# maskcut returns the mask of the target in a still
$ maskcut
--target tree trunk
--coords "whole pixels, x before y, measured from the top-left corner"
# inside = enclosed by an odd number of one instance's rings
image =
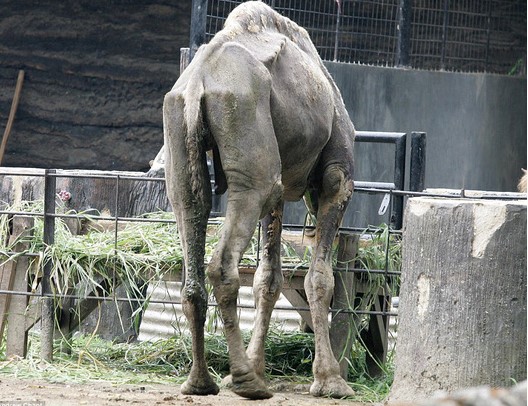
[[[389,401],[414,401],[423,399],[439,390],[451,392],[467,387],[489,385],[493,387],[508,386],[515,381],[526,379],[526,325],[526,201],[471,200],[414,198],[409,200],[404,223],[402,278],[399,326],[395,360],[395,375]]]
[[[161,210],[171,211],[170,205],[166,196],[165,181],[153,181],[130,179],[136,177],[164,178],[164,173],[160,168],[146,173],[138,172],[98,171],[84,170],[57,170],[57,192],[62,190],[69,192],[71,199],[64,203],[66,210],[75,210],[79,212],[89,210],[94,210],[107,215],[114,215],[130,217]],[[44,170],[40,169],[8,168],[2,168],[2,175],[0,175],[0,208],[18,203],[22,201],[42,200],[44,195]],[[118,183],[116,178],[118,174],[120,178]],[[78,177],[67,177],[73,175]]]

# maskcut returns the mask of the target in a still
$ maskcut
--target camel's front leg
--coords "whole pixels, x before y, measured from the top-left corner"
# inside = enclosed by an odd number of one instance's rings
[[[337,398],[352,396],[354,392],[340,375],[340,368],[330,345],[328,314],[334,287],[334,278],[331,263],[332,245],[347,204],[353,190],[353,182],[345,177],[344,173],[336,166],[330,166],[325,170],[319,202],[319,207],[317,212],[316,243],[311,265],[305,280],[305,289],[310,307],[315,336],[315,357],[313,365],[314,381],[309,392],[314,396],[329,396]]]
[[[256,313],[252,335],[247,351],[248,356],[252,363],[256,373],[263,379],[265,370],[265,353],[264,349],[265,339],[268,331],[273,308],[281,292],[283,281],[280,252],[281,242],[282,220],[283,203],[281,201],[278,206],[262,220],[262,258],[254,277],[253,287],[256,309]]]
[[[238,268],[238,263],[254,232],[260,212],[260,205],[254,203],[259,200],[254,195],[250,194],[243,196],[232,193],[229,197],[225,222],[222,231],[222,235],[207,269],[207,274],[213,287],[213,291],[219,306],[229,350],[229,354],[232,390],[239,395],[251,399],[264,399],[272,397],[272,393],[268,390],[266,385],[255,372],[252,364],[246,353],[239,325],[237,310],[237,302],[240,283]]]

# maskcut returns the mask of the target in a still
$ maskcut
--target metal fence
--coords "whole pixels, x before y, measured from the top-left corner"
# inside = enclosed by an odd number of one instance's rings
[[[164,178],[131,177],[118,174],[94,176],[70,173],[66,171],[56,172],[52,170],[46,170],[45,174],[35,175],[45,177],[44,190],[44,206],[42,211],[28,213],[9,210],[0,210],[0,215],[22,215],[42,218],[44,223],[43,238],[44,246],[36,246],[37,251],[11,252],[0,252],[3,264],[6,256],[44,256],[43,251],[46,246],[54,246],[55,218],[85,218],[75,214],[63,214],[56,207],[57,194],[56,179],[72,177],[105,179],[109,182],[115,182],[114,214],[101,216],[89,215],[90,220],[104,220],[114,222],[115,241],[116,248],[120,222],[149,222],[174,223],[174,221],[160,218],[145,218],[140,215],[129,217],[119,216],[119,195],[120,183],[126,180],[136,180],[140,182],[164,182]],[[53,299],[62,299],[77,300],[92,304],[101,301],[137,301],[141,303],[150,300],[146,298],[121,297],[115,293],[115,279],[105,291],[99,286],[87,295],[53,292],[49,262],[45,262],[42,272],[41,290],[31,290],[29,286],[24,289],[0,289],[0,300],[4,295],[26,297],[35,296],[41,299],[42,311],[41,325],[42,341],[41,353],[43,359],[50,359],[53,351],[52,345],[54,320],[56,316],[53,306]],[[381,269],[372,269],[368,270],[347,265],[343,267],[338,265],[335,269],[337,275],[353,275],[361,281],[376,276],[383,277],[382,289],[376,306],[369,308],[342,307],[334,305],[329,311],[335,315],[342,314],[370,315],[372,321],[372,317],[382,317],[388,327],[388,318],[396,315],[390,307],[390,297],[389,286],[394,286],[395,281],[400,275],[400,270],[389,269],[388,255],[390,244],[394,242],[391,235],[398,239],[401,231],[389,228],[385,245],[385,266]],[[392,206],[396,208],[398,199],[413,196],[425,196],[459,198],[466,198],[463,190],[456,194],[413,192],[366,184],[361,186],[356,185],[355,191],[359,193],[387,195],[389,197],[387,215],[388,223],[392,221]],[[307,307],[293,305],[284,307],[276,306],[274,310],[282,310],[304,312],[310,311]],[[515,196],[472,196],[472,198],[518,199],[520,194],[511,194]],[[171,305],[181,302],[169,299],[149,302]],[[374,142],[394,142],[402,137],[386,138]],[[357,233],[362,230],[349,228],[340,230],[346,233]],[[28,172],[12,173],[7,173],[12,176],[28,176]],[[414,179],[419,183],[422,177],[418,175]],[[115,275],[111,267],[107,269],[111,275]],[[286,225],[285,228],[294,228],[300,226]],[[415,140],[420,141],[423,137],[418,136]],[[424,148],[422,144],[418,143],[417,147]],[[212,301],[209,306],[217,306]],[[26,275],[25,269],[22,276]]]
[[[264,0],[267,4],[307,29],[323,60],[390,66],[409,66],[413,68],[470,72],[489,72],[503,74],[526,74],[526,2],[518,0],[468,0],[460,1],[438,0],[316,0],[312,1],[290,0]],[[208,5],[199,9],[202,14],[206,9],[207,15],[203,37],[207,41],[220,30],[229,12],[243,1],[225,0],[204,0]]]
[[[405,183],[406,143],[410,140],[410,158],[409,189],[417,191],[423,190],[425,166],[425,133],[412,133],[409,138],[405,133],[358,132],[356,138],[357,142],[394,144],[394,182],[355,182],[355,192],[370,195],[385,195],[382,216],[386,217],[385,223],[390,225],[386,230],[373,227],[341,227],[339,238],[346,247],[355,235],[357,244],[361,234],[386,236],[377,242],[385,265],[379,268],[360,266],[356,258],[346,257],[352,253],[338,254],[335,267],[336,289],[331,310],[332,318],[346,319],[350,324],[353,316],[356,321],[367,316],[358,332],[366,327],[365,323],[379,328],[368,328],[365,343],[370,357],[377,361],[370,363],[369,371],[375,373],[378,364],[385,361],[388,348],[390,318],[395,316],[392,297],[397,294],[400,270],[390,265],[389,254],[395,244],[400,244],[404,197],[410,192],[403,192]],[[128,282],[117,278],[116,262],[110,259],[108,263],[108,280],[104,279],[90,292],[82,294],[73,287],[58,294],[53,288],[51,264],[50,260],[44,261],[40,289],[30,291],[29,285],[6,289],[4,269],[0,266],[0,296],[35,296],[40,299],[41,315],[41,357],[48,360],[52,358],[53,348],[52,341],[54,326],[54,300],[69,301],[68,308],[77,309],[78,317],[74,320],[69,315],[69,311],[63,309],[58,320],[61,329],[76,329],[81,319],[89,314],[99,301],[136,302],[136,307],[145,303],[166,306],[181,305],[181,298],[154,299],[134,291],[124,297],[116,292],[117,287]],[[57,194],[58,186],[57,179],[66,178],[94,179],[112,184],[115,192],[106,203],[111,214],[97,215],[91,209],[88,218],[92,220],[113,222],[113,237],[114,255],[117,259],[118,235],[122,222],[149,222],[174,223],[173,219],[145,218],[142,213],[130,213],[123,206],[121,189],[127,192],[126,182],[164,182],[163,178],[128,176],[124,174],[83,174],[49,169],[33,176],[44,176],[44,205],[42,211],[26,213],[9,209],[0,211],[0,215],[16,216],[20,215],[43,219],[43,245],[32,251],[14,252],[0,252],[0,264],[7,258],[15,258],[19,256],[46,257],[44,250],[55,245],[55,223],[57,218],[83,220],[87,216],[69,212],[65,214],[56,204],[62,193]],[[282,268],[290,284],[302,286],[302,281],[307,270],[306,264],[283,264]],[[288,304],[277,304],[273,310],[287,312],[296,311],[304,318],[309,310],[306,303],[299,302],[294,292],[295,300]],[[259,266],[260,238],[257,238],[256,263],[253,268],[241,267],[241,280]],[[285,224],[283,228],[300,232],[310,226],[295,224]],[[9,172],[4,173],[13,176],[27,176],[27,172]],[[181,274],[169,276],[172,281],[181,281]],[[252,304],[238,304],[242,308],[253,308]],[[93,202],[93,209],[98,209],[98,202]],[[155,280],[152,285],[157,286],[162,280]],[[208,306],[217,306],[212,300]],[[0,317],[2,317],[2,308],[0,304]],[[0,235],[0,241],[7,236]],[[262,232],[259,225],[258,236]]]
[[[173,224],[174,220],[159,218],[146,218],[142,215],[124,217],[119,215],[121,204],[119,200],[119,190],[123,181],[137,180],[139,182],[164,182],[164,178],[134,177],[119,174],[103,175],[87,175],[65,171],[47,170],[43,173],[30,175],[36,177],[44,177],[44,203],[43,210],[29,212],[6,209],[0,210],[0,215],[33,217],[43,219],[43,245],[37,244],[35,249],[18,252],[0,250],[0,264],[4,264],[7,258],[34,257],[45,257],[44,250],[55,245],[55,219],[101,220],[114,222],[114,245],[117,250],[117,242],[120,225],[124,222],[156,222]],[[53,349],[52,345],[54,325],[57,315],[53,304],[55,300],[63,300],[77,301],[71,308],[78,307],[81,315],[88,306],[94,307],[97,302],[104,301],[150,303],[169,305],[182,304],[179,300],[170,299],[164,300],[116,295],[116,287],[125,282],[116,279],[116,270],[112,268],[112,260],[108,261],[109,280],[94,287],[93,292],[83,295],[73,290],[59,292],[53,288],[50,261],[44,261],[41,276],[40,289],[30,289],[29,283],[25,289],[0,288],[0,299],[4,295],[10,296],[35,297],[40,299],[41,315],[41,357],[49,361],[52,357]],[[115,183],[115,200],[112,214],[95,215],[92,210],[89,216],[69,212],[64,214],[57,206],[61,193],[57,193],[57,182],[58,178],[92,178]],[[353,303],[349,303],[347,308],[335,305],[328,311],[334,315],[354,314],[381,317],[388,328],[389,316],[397,316],[391,309],[390,299],[393,293],[392,288],[400,274],[399,270],[389,269],[388,260],[389,245],[393,240],[390,235],[400,236],[400,231],[388,228],[386,244],[384,250],[386,257],[384,269],[370,269],[356,268],[347,263],[345,267],[336,267],[334,272],[352,275],[357,274],[358,279],[377,275],[383,278],[382,292],[374,295],[378,298],[377,305],[370,308],[355,308]],[[382,185],[365,185],[355,188],[356,192],[371,194],[386,194],[390,199],[388,200],[387,223],[393,218],[393,199],[397,200],[404,195],[393,187],[386,189]],[[287,311],[308,312],[310,308],[297,305],[274,307],[278,311]],[[286,265],[282,267],[285,272],[304,272],[307,268],[303,265],[290,266]],[[367,230],[363,229],[341,228],[342,233],[354,233],[365,232],[376,233],[380,231],[375,229]],[[402,140],[401,136],[391,138],[386,136],[374,142],[386,142],[393,143]],[[27,172],[8,172],[4,174],[0,170],[0,175],[21,176],[28,176]],[[301,230],[306,227],[299,225],[285,225],[284,228]],[[2,266],[0,268],[0,282],[4,279]],[[218,306],[212,300],[208,306]],[[72,325],[69,317],[65,326]],[[63,328],[63,320],[58,320],[59,325]],[[7,237],[0,235],[0,240]]]

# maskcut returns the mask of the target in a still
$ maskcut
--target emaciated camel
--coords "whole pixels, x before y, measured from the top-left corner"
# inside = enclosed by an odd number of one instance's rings
[[[180,390],[185,394],[201,395],[216,394],[220,390],[208,372],[204,354],[204,328],[207,300],[204,278],[207,274],[219,307],[228,344],[232,389],[237,394],[252,399],[264,399],[272,396],[264,381],[264,341],[269,325],[271,313],[282,287],[280,248],[283,203],[307,197],[317,218],[313,258],[304,282],[315,331],[314,381],[309,392],[315,396],[345,397],[355,393],[340,376],[340,369],[330,346],[328,316],[334,281],[331,264],[332,243],[353,190],[353,148],[354,130],[338,89],[323,64],[306,31],[261,2],[248,1],[235,8],[226,20],[224,28],[206,45],[200,47],[191,63],[165,97],[163,107],[167,190],[176,216],[184,250],[185,282],[182,291],[183,310],[189,321],[193,346],[193,363],[189,377]],[[238,264],[260,218],[264,230],[262,259],[254,277],[256,316],[252,338],[245,351],[237,317],[237,298],[239,287]],[[213,150],[217,194],[228,190],[225,222],[220,240],[205,273],[204,252],[206,229],[212,198],[205,153]]]

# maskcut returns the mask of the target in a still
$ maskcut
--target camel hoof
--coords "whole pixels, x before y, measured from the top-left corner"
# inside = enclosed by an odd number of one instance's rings
[[[232,391],[238,395],[253,400],[272,398],[273,394],[267,387],[267,385],[253,372],[240,377],[233,377],[230,375],[225,378],[222,382],[225,383],[231,377],[229,386]]]
[[[223,387],[231,389],[233,385],[232,379],[232,375],[231,374],[226,376],[222,379],[221,384]]]
[[[315,397],[320,397],[343,398],[350,397],[356,395],[353,389],[349,387],[345,380],[339,376],[329,378],[323,381],[317,380],[316,379],[310,388],[310,394]]]
[[[195,395],[199,396],[216,395],[219,393],[219,389],[218,385],[211,380],[207,380],[207,382],[193,382],[189,379],[182,384],[181,389],[181,393],[185,395]]]

